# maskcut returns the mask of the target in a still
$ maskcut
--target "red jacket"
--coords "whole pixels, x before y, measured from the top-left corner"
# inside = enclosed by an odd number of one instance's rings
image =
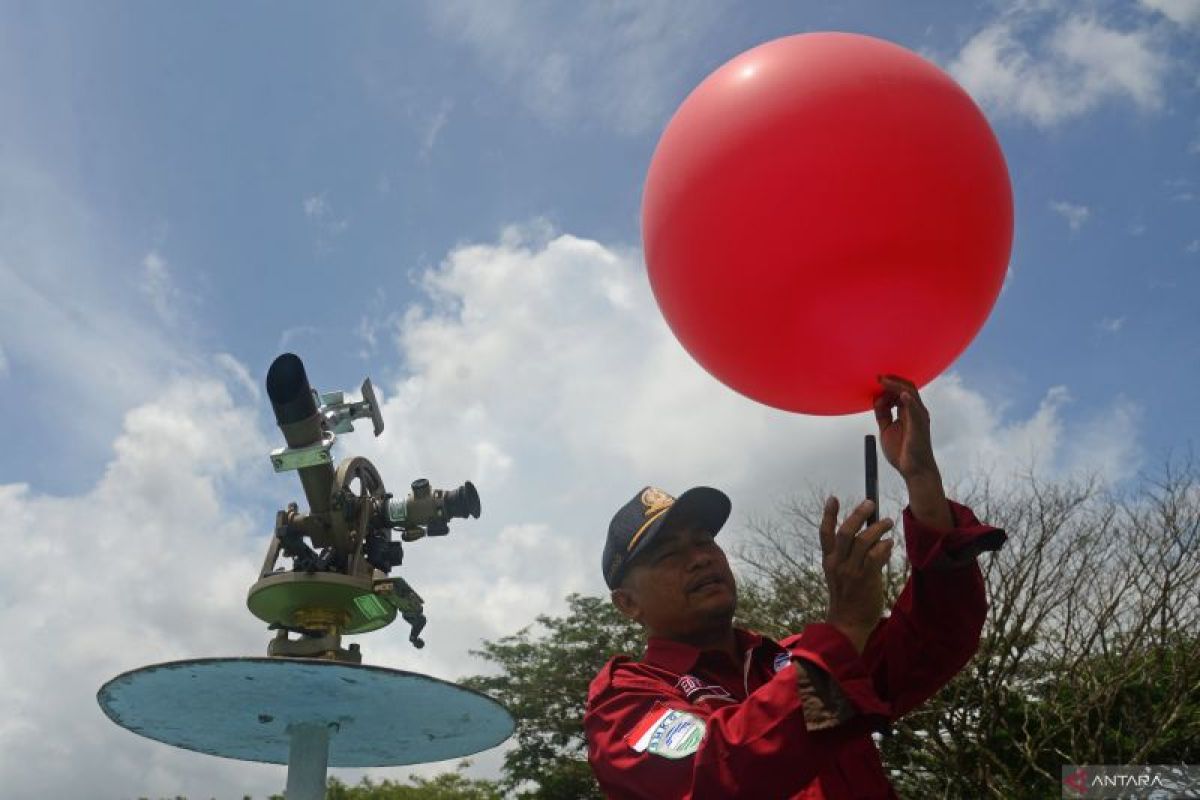
[[[975,558],[981,551],[998,549],[1006,537],[1002,530],[981,524],[968,508],[951,502],[957,528],[944,534],[920,524],[907,509],[904,514],[905,544],[913,572],[891,612],[872,633],[861,657],[847,638],[829,624],[814,624],[778,643],[744,630],[735,631],[743,660],[735,664],[727,654],[662,639],[650,639],[642,662],[617,655],[591,683],[584,722],[591,766],[604,792],[612,799],[695,800],[718,798],[784,799],[896,798],[870,735],[928,699],[965,665],[976,649],[986,610],[983,579]]]

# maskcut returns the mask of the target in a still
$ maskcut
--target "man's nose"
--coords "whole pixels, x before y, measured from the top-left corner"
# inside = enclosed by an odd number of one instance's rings
[[[711,565],[713,557],[707,548],[697,545],[692,545],[688,551],[688,570],[693,571],[705,568]]]

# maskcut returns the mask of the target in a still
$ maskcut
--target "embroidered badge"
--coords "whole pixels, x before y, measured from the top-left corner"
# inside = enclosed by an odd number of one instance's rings
[[[684,675],[677,682],[676,687],[689,702],[695,702],[701,699],[714,698],[730,699],[730,693],[722,686],[703,683],[701,680],[691,675]]]
[[[702,719],[689,713],[665,707],[659,704],[639,722],[632,732],[625,737],[627,743],[637,752],[648,752],[670,759],[679,759],[692,755],[698,750],[706,732],[706,726]]]
[[[774,671],[777,673],[787,667],[791,662],[791,654],[785,651],[776,655],[774,661]]]
[[[649,517],[670,506],[675,502],[675,498],[660,489],[652,487],[648,487],[643,492],[641,496],[641,502],[644,507],[644,517]]]

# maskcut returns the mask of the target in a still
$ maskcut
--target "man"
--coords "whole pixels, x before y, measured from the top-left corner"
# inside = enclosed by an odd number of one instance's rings
[[[947,500],[932,449],[929,416],[913,383],[885,375],[875,408],[882,451],[906,482],[910,503],[904,514],[905,545],[913,573],[888,617],[883,619],[883,567],[892,552],[889,518],[867,525],[874,506],[866,500],[837,525],[837,498],[827,500],[819,535],[830,598],[827,620],[778,643],[732,626],[737,591],[727,560],[714,538],[729,516],[731,503],[723,493],[703,486],[675,498],[648,487],[617,513],[610,526],[602,567],[615,606],[646,629],[649,644],[641,662],[617,655],[590,685],[585,724],[591,766],[609,798],[699,799],[704,798],[896,798],[870,735],[925,701],[963,667],[975,651],[987,607],[977,554],[1001,547],[1005,532],[979,523],[970,510]]]

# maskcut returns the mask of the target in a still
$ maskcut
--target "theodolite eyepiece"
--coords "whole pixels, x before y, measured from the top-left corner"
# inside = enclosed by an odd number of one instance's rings
[[[454,490],[432,490],[427,479],[421,478],[413,482],[410,494],[404,499],[389,498],[384,508],[385,514],[378,519],[378,525],[404,530],[403,538],[407,541],[413,541],[428,533],[431,537],[449,534],[448,521],[455,518],[479,518],[481,511],[481,504],[478,492],[470,480]]]

